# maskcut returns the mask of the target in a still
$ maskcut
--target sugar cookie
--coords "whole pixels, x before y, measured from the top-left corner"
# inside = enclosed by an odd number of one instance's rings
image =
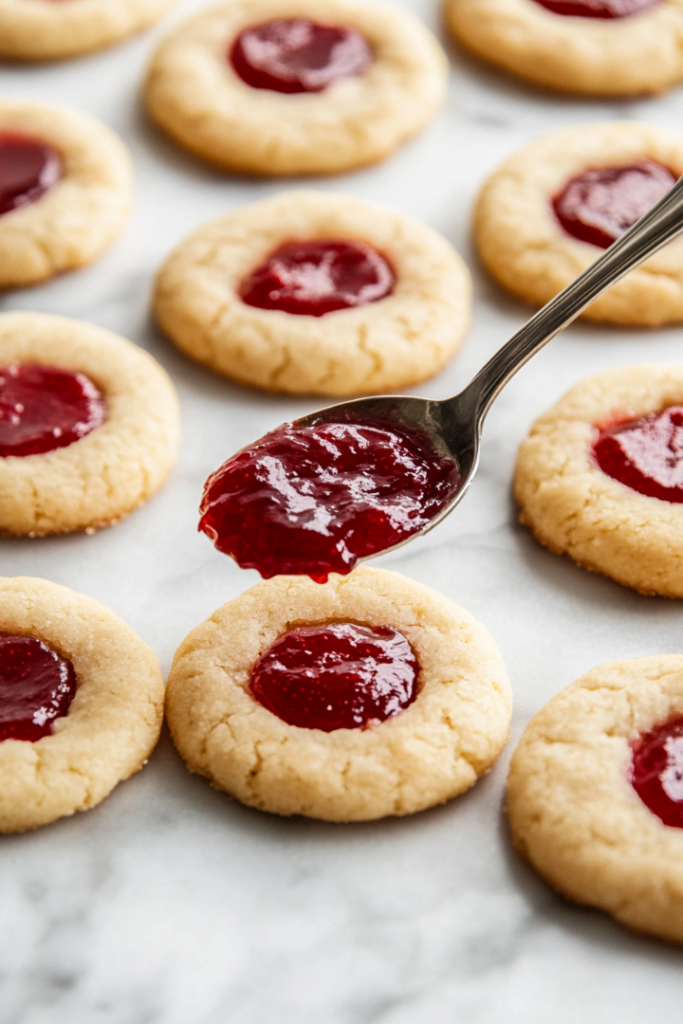
[[[175,390],[164,370],[142,349],[103,329],[63,317],[13,312],[0,315],[0,533],[7,535],[41,535],[97,528],[120,520],[161,488],[174,462],[178,445],[179,413]]]
[[[492,767],[508,737],[512,701],[506,672],[493,638],[472,616],[426,587],[391,572],[364,567],[321,586],[309,580],[283,576],[259,584],[226,605],[189,634],[176,653],[167,688],[167,716],[175,744],[189,767],[245,804],[283,815],[296,814],[333,821],[358,821],[412,813],[451,799],[469,788]],[[323,637],[323,658],[312,663],[307,652],[316,641],[300,633],[314,626],[336,630],[337,637]],[[367,699],[348,677],[368,672],[373,699]],[[385,641],[380,682],[372,675],[377,639]],[[292,671],[283,681],[274,663],[280,658]],[[354,650],[349,668],[343,650]],[[273,644],[287,647],[273,657]]]
[[[671,655],[621,661],[600,665],[554,697],[530,722],[511,761],[506,804],[516,848],[552,886],[572,900],[601,908],[633,929],[683,943],[683,809],[680,777],[683,758],[683,656]]]
[[[164,681],[155,654],[116,614],[95,600],[39,578],[0,578],[0,832],[22,832],[96,805],[118,784],[143,766],[157,742],[163,718]],[[51,687],[46,687],[46,672],[39,681],[25,679],[27,661],[52,671]],[[60,709],[51,708],[58,698],[63,703]]]
[[[480,254],[489,271],[505,288],[529,302],[542,306],[599,257],[602,248],[570,233],[558,219],[565,209],[564,223],[596,241],[608,244],[660,198],[683,171],[683,136],[665,128],[633,122],[614,122],[562,129],[539,138],[514,154],[488,179],[479,196],[475,217],[475,235]],[[655,326],[683,321],[683,239],[676,239],[622,279],[591,305],[582,315],[588,319],[632,326]],[[585,204],[577,211],[577,200]]]
[[[533,0],[444,0],[446,21],[455,39],[478,56],[530,82],[563,92],[599,96],[633,96],[659,93],[683,80],[683,51],[679,45],[683,27],[683,0],[549,0],[545,3]],[[580,7],[593,16],[577,16]]]
[[[182,146],[224,168],[267,175],[339,172],[378,161],[424,127],[444,100],[447,80],[447,61],[438,43],[417,19],[402,9],[353,0],[231,0],[204,11],[178,27],[160,46],[150,66],[146,88],[147,105],[154,120]],[[301,64],[310,72],[301,76]]]
[[[683,403],[683,364],[650,364],[607,371],[579,383],[534,423],[518,454],[514,488],[522,522],[529,526],[538,540],[552,551],[569,555],[576,563],[644,593],[683,598],[683,462],[678,455],[683,449],[678,409]]]
[[[198,229],[171,254],[158,275],[154,300],[155,314],[163,330],[187,355],[240,382],[272,391],[334,395],[351,395],[400,389],[432,376],[453,356],[470,322],[471,280],[463,261],[443,238],[421,223],[398,212],[356,199],[311,192],[295,192],[277,196],[238,210]],[[339,275],[306,252],[307,266],[284,259],[273,269],[272,257],[293,242],[309,245],[321,242],[360,245],[364,251],[358,256],[370,294],[368,302],[356,306],[357,293],[351,294],[350,305],[317,316],[306,313],[306,302],[317,305],[317,315],[336,293],[333,284],[346,276],[350,265],[339,262]],[[282,308],[261,308],[248,302],[278,305]]]

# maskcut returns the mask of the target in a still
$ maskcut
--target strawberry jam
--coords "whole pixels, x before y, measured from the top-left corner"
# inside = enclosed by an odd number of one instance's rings
[[[405,636],[390,626],[371,627],[345,622],[296,628],[277,640],[261,657],[252,671],[250,686],[252,694],[258,702],[282,720],[293,726],[330,732],[339,729],[364,728],[398,714],[414,701],[418,692],[418,662]]]
[[[535,0],[542,6],[551,12],[559,15],[603,19],[618,19],[631,16],[656,5],[660,0]]]
[[[683,406],[672,406],[658,413],[654,413],[636,420],[629,420],[601,430],[593,446],[594,459],[605,474],[644,495],[675,503],[683,503]]]
[[[101,425],[106,420],[106,405],[103,397],[91,380],[83,374],[40,364],[20,364],[0,368],[0,457],[42,454],[70,445]]]
[[[27,206],[39,200],[59,179],[62,173],[62,160],[54,148],[39,140],[13,132],[0,131],[0,215],[8,213],[20,207]]]
[[[652,160],[644,160],[628,166],[591,169],[571,180],[552,201],[554,212],[565,231],[573,237],[602,248],[607,248],[658,202],[670,190],[677,178],[669,169]]]
[[[633,750],[630,777],[631,784],[645,805],[667,826],[683,829],[683,718],[677,718],[644,734],[632,745]]]
[[[58,655],[51,647],[35,637],[0,633],[0,740],[13,739],[34,742],[52,733],[52,724],[55,719],[66,715],[76,691],[76,677],[72,664]]]
[[[248,85],[254,88],[274,91],[287,94],[320,92],[339,80],[361,75],[372,64],[372,52],[367,40],[352,27],[323,25],[304,18],[276,19],[245,29],[230,47],[228,57],[237,75]]]
[[[360,241],[311,240],[289,242],[278,248],[263,265],[254,270],[241,284],[239,294],[244,303],[258,308],[319,317],[334,311],[362,306],[378,301],[392,292],[395,282],[395,276],[386,259],[370,246]]]
[[[201,505],[199,529],[206,533],[220,551],[232,556],[242,568],[256,568],[265,579],[280,574],[303,574],[323,583],[331,572],[348,574],[360,559],[390,548],[423,529],[449,502],[460,479],[452,463],[438,455],[420,434],[372,424],[338,422],[311,426],[286,424],[234,456],[207,480]]]

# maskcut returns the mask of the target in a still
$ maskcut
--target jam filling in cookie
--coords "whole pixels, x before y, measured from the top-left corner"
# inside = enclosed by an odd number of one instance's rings
[[[398,714],[417,698],[419,667],[414,652],[404,635],[389,626],[366,626],[348,622],[294,628],[275,642],[261,657],[252,671],[250,685],[251,693],[260,704],[290,725],[329,732],[339,729],[363,728],[380,723]]]
[[[683,828],[683,718],[677,718],[640,736],[633,746],[630,780],[633,787],[645,805],[667,826]]]
[[[0,457],[42,454],[70,445],[104,423],[106,416],[106,404],[104,398],[92,381],[83,374],[41,364],[19,364],[0,368]]]
[[[265,579],[280,574],[303,574],[322,584],[331,572],[349,574],[359,559],[379,553],[418,533],[448,504],[459,480],[452,462],[441,458],[420,435],[370,424],[340,422],[308,426],[287,423],[233,457],[209,478],[204,488],[199,528],[211,539],[219,551],[230,555],[244,568],[256,568]]]
[[[67,714],[77,688],[76,675],[72,664],[39,639],[29,636],[0,633],[0,741],[11,739],[35,742],[51,734],[54,720]]]
[[[372,51],[366,39],[353,27],[323,25],[304,18],[276,19],[245,29],[229,48],[228,57],[236,73],[250,87],[289,94],[321,92],[336,81],[361,75],[372,64]]]
[[[631,16],[658,4],[661,0],[535,0],[542,6],[553,13],[566,16],[606,19],[618,19]]]
[[[359,241],[325,240],[290,241],[279,247],[264,264],[257,268],[240,284],[239,295],[245,304],[262,309],[277,310],[297,315],[322,316],[330,312],[362,306],[378,301],[390,294],[395,286],[395,275],[387,260],[371,246]]]
[[[16,133],[0,130],[0,215],[8,213],[18,208],[32,204],[41,198],[60,179],[62,172],[62,161],[57,151],[45,142]]]
[[[625,421],[603,428],[593,446],[594,459],[605,474],[644,495],[675,503],[683,503],[683,406],[672,406],[662,411],[634,420]]]
[[[669,169],[652,160],[644,160],[628,166],[590,169],[569,181],[552,202],[555,215],[566,232],[575,238],[602,248],[607,248],[658,202],[675,183],[676,177]]]

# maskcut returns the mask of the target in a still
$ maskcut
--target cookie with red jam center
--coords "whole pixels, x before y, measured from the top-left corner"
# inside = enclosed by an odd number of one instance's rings
[[[505,670],[493,639],[471,615],[431,590],[395,573],[361,567],[345,578],[335,577],[322,586],[304,578],[280,577],[259,584],[215,612],[210,619],[191,632],[176,652],[167,687],[167,716],[174,742],[188,767],[249,806],[281,815],[299,814],[331,821],[360,821],[417,812],[460,794],[490,769],[507,739],[510,717],[510,691]]]
[[[360,32],[349,26],[322,25],[307,18],[282,19],[278,18],[243,30],[229,49],[229,59],[238,76],[250,87],[288,94],[321,92],[337,81],[359,75],[366,71],[372,61],[372,51],[367,41]]]
[[[0,128],[0,215],[6,214],[20,207],[24,207],[38,201],[62,176],[62,161],[58,152],[54,147],[42,141]]]

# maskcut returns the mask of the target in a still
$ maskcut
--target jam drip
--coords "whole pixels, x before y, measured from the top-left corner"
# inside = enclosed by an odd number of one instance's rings
[[[36,637],[0,633],[0,740],[13,739],[34,742],[51,734],[54,720],[67,714],[76,691],[76,678],[73,665]]]
[[[340,422],[313,426],[284,425],[233,457],[208,479],[204,491],[199,528],[211,538],[218,550],[230,555],[244,568],[256,568],[265,579],[280,574],[305,574],[322,584],[331,572],[348,574],[360,558],[377,554],[422,530],[449,502],[460,478],[451,462],[440,457],[421,435],[369,424]]]
[[[553,13],[560,15],[602,19],[618,19],[634,15],[656,5],[660,0],[535,0],[542,6]]]
[[[62,161],[57,151],[46,143],[14,132],[0,131],[0,215],[8,213],[18,208],[32,204],[38,200],[60,179],[62,172]]]
[[[239,35],[229,51],[229,59],[235,72],[250,87],[289,94],[321,92],[335,82],[362,74],[372,64],[372,52],[366,39],[355,29],[347,26],[332,26],[322,25],[305,18],[276,19],[246,29]]]
[[[642,801],[665,825],[683,829],[683,718],[677,718],[644,734],[632,745],[633,749],[630,777],[631,784]]]
[[[593,446],[594,459],[605,474],[644,495],[675,503],[683,503],[683,406],[672,406],[662,411],[639,419],[626,421],[603,429]]]
[[[239,294],[243,302],[257,308],[281,311],[297,315],[321,316],[334,311],[362,306],[378,301],[392,292],[395,282],[394,273],[384,257],[366,243],[330,240],[291,241],[278,248],[263,265],[254,270],[241,284]]]
[[[106,420],[106,408],[104,398],[90,379],[83,374],[39,364],[20,364],[0,368],[0,457],[41,454],[68,446],[86,435]]]
[[[553,209],[564,230],[573,237],[602,248],[607,248],[658,202],[670,189],[676,181],[675,175],[668,169],[655,161],[644,160],[630,166],[590,169],[568,182],[561,193],[552,200]]]
[[[414,701],[418,692],[418,662],[405,636],[389,626],[368,627],[349,622],[295,628],[275,642],[261,657],[252,671],[250,689],[256,700],[275,715],[290,725],[329,732],[339,729],[363,728],[398,714]]]

